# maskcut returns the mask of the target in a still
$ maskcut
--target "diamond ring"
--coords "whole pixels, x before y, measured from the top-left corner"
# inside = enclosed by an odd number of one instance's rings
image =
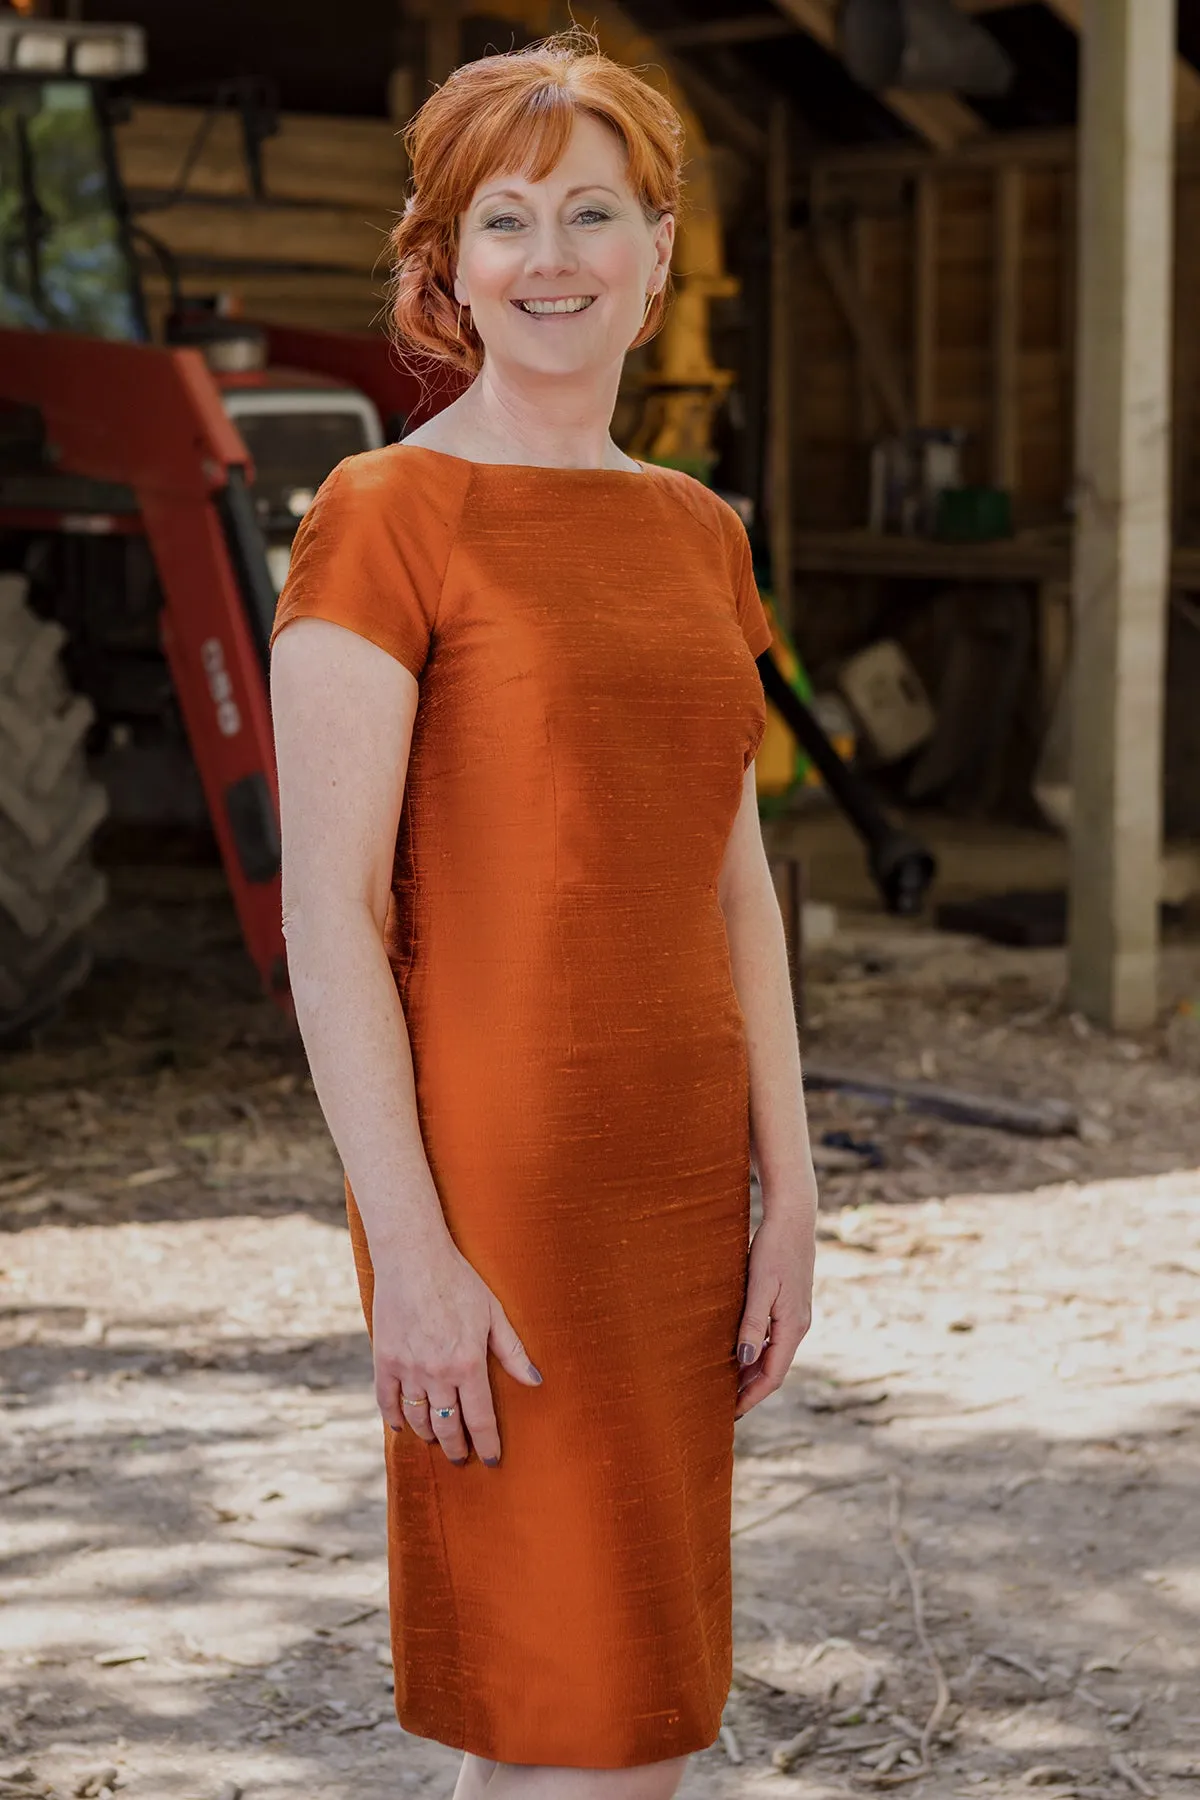
[[[446,1407],[432,1407],[431,1410],[434,1415],[443,1419],[448,1418],[458,1411],[458,1405],[453,1405]]]

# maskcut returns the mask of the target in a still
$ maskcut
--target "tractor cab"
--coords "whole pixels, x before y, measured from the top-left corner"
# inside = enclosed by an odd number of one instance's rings
[[[162,259],[172,281],[172,305],[163,330],[165,342],[193,346],[203,354],[253,463],[252,495],[276,592],[286,571],[288,547],[307,501],[340,458],[384,443],[380,413],[365,394],[320,374],[270,369],[268,333],[227,316],[218,297],[182,296],[177,270],[148,231],[136,225],[120,180],[113,142],[113,109],[108,83],[141,72],[146,55],[142,28],[0,16],[0,328],[79,333],[106,339],[145,343],[151,339],[136,252],[139,244]]]

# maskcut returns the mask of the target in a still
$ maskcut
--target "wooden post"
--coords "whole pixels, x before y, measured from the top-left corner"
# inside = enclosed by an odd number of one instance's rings
[[[1019,447],[1018,443],[1020,351],[1020,269],[1024,190],[1023,170],[1012,163],[997,170],[994,195],[992,461],[993,484],[1015,495],[1019,484]]]
[[[1077,374],[1071,866],[1069,985],[1072,1002],[1081,1012],[1115,1029],[1142,1029],[1156,1016],[1161,839],[1163,679],[1169,538],[1169,373],[1175,0],[1084,0],[1082,49],[1079,214],[1079,357]]]
[[[928,427],[936,425],[936,377],[935,373],[937,310],[938,196],[935,176],[928,173],[917,176],[915,184],[913,230],[913,413],[917,425]]]
[[[788,631],[794,630],[793,569],[792,347],[794,330],[795,287],[792,277],[789,108],[786,100],[780,96],[771,102],[768,124],[767,194],[770,243],[770,322],[769,327],[768,486],[770,547],[773,595],[781,622]]]
[[[853,273],[858,287],[869,303],[874,279],[876,236],[874,219],[860,211],[853,218],[851,232]],[[857,420],[860,442],[868,446],[876,436],[878,427],[878,413],[871,380],[860,349],[856,349],[855,369]]]

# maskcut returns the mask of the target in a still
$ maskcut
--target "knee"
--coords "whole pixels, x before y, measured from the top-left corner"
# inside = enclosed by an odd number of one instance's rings
[[[620,1772],[633,1778],[629,1786],[614,1790],[613,1800],[673,1800],[683,1776],[687,1759],[680,1758]]]

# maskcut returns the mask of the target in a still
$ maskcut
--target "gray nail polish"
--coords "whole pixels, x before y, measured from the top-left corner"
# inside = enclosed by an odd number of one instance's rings
[[[743,1341],[738,1348],[738,1362],[744,1366],[751,1364],[756,1360],[757,1352],[754,1345]]]
[[[541,1384],[543,1380],[542,1375],[533,1364],[529,1361],[527,1368],[529,1374],[536,1384]]]
[[[495,1457],[485,1457],[482,1459],[486,1466],[490,1467],[494,1467],[499,1465],[500,1460],[499,1455]]]

